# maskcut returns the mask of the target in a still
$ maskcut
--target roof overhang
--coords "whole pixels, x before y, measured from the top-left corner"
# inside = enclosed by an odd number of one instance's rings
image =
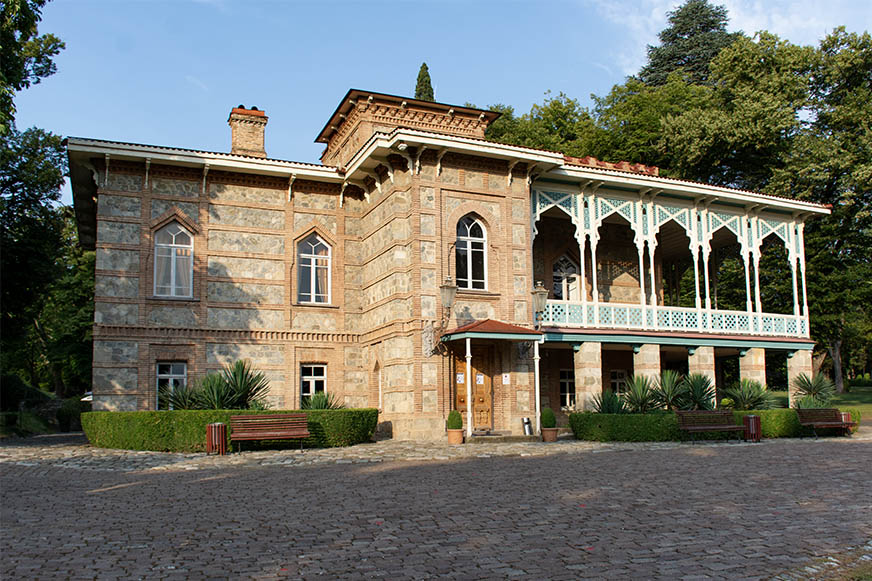
[[[603,169],[588,168],[563,164],[559,167],[551,169],[539,176],[574,183],[584,184],[591,183],[605,187],[612,185],[655,194],[661,193],[692,197],[701,202],[724,201],[748,207],[758,206],[790,212],[798,216],[815,214],[822,215],[831,214],[831,209],[826,206],[805,201],[762,194],[754,192],[717,186],[696,182]]]
[[[465,339],[482,339],[512,341],[538,341],[544,336],[542,332],[502,322],[486,319],[461,326],[451,331],[444,333],[441,337],[441,342],[448,342]]]
[[[229,171],[281,177],[307,179],[340,183],[344,180],[335,167],[204,151],[73,137],[64,140],[68,151],[70,179],[78,227],[80,244],[86,249],[94,250],[96,242],[96,200],[99,177],[93,160],[97,159],[114,161],[146,162],[192,168],[207,168],[211,171]]]
[[[393,154],[402,155],[400,144],[439,151],[449,151],[512,161],[522,161],[539,167],[542,171],[557,168],[563,163],[563,154],[508,145],[476,139],[445,135],[404,128],[398,128],[388,133],[374,133],[364,145],[351,159],[345,169],[346,177],[353,179],[360,179],[382,164],[388,155]]]

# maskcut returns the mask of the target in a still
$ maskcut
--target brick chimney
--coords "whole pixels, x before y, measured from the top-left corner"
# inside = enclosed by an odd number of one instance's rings
[[[268,119],[264,112],[254,107],[247,109],[242,105],[232,109],[228,121],[232,131],[231,153],[234,154],[265,158],[264,135],[265,129]]]

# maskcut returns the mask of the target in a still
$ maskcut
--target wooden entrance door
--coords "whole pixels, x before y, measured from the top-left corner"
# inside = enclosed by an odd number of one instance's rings
[[[492,348],[488,346],[474,346],[471,350],[472,357],[471,368],[473,426],[473,430],[491,430],[493,426],[493,398],[491,365],[493,354]],[[462,413],[465,427],[467,421],[466,380],[467,375],[465,353],[455,355],[455,408]]]

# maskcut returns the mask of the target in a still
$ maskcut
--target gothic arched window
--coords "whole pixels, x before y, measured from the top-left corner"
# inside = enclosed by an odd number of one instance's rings
[[[457,237],[455,250],[456,258],[456,278],[458,288],[465,289],[486,290],[487,259],[486,254],[486,232],[480,221],[471,215],[467,215],[458,222],[456,232]]]

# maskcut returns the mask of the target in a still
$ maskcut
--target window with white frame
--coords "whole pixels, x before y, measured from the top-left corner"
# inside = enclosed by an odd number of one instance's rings
[[[561,258],[554,262],[552,269],[552,273],[553,287],[552,292],[555,300],[580,300],[579,287],[578,267],[576,263],[565,254]]]
[[[299,303],[326,304],[331,303],[331,248],[318,234],[312,234],[298,244],[299,275],[298,280],[298,299]]]
[[[616,394],[624,393],[626,389],[627,374],[626,370],[619,369],[610,371],[610,386],[613,392]]]
[[[560,396],[561,408],[574,408],[575,404],[575,392],[574,369],[561,369],[559,373]]]
[[[326,392],[326,365],[320,364],[302,364],[300,376],[301,380],[300,389],[301,397],[301,401],[319,392]]]
[[[486,273],[487,269],[486,246],[486,233],[482,223],[471,215],[467,215],[458,222],[456,232],[456,279],[458,288],[465,289],[486,290]]]
[[[157,410],[171,410],[172,406],[168,396],[172,394],[176,388],[185,387],[187,382],[187,372],[186,363],[182,362],[157,362]]]
[[[193,253],[193,236],[178,223],[174,222],[162,228],[155,233],[154,289],[154,295],[162,297],[192,297]]]

